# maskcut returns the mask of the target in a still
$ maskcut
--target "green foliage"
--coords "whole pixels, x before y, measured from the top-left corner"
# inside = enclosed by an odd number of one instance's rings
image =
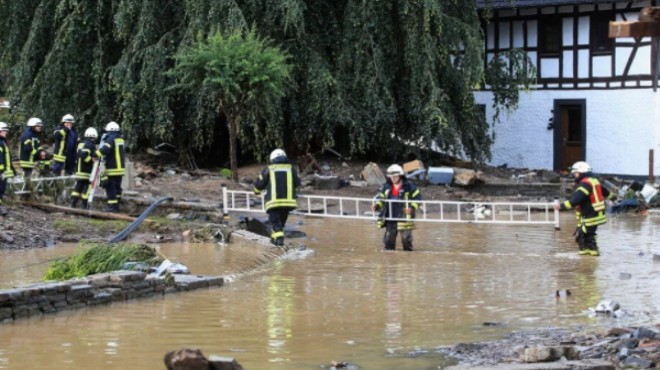
[[[99,233],[109,233],[118,232],[124,229],[128,225],[128,221],[114,220],[105,220],[87,219],[72,218],[68,219],[58,219],[53,222],[53,227],[57,230],[67,234],[83,233],[87,230],[93,230]]]
[[[77,277],[82,277],[94,274],[115,271],[119,269],[125,262],[144,262],[152,266],[156,266],[164,260],[155,249],[145,245],[127,244],[107,244],[89,243],[89,245],[83,244],[80,251],[73,255],[53,262],[44,276],[44,280],[65,280]]]
[[[221,168],[219,172],[219,174],[221,177],[230,178],[232,177],[232,172],[230,169],[226,168]]]
[[[227,142],[235,152],[239,149],[233,141],[240,140],[241,152],[263,158],[276,144],[299,152],[328,145],[355,154],[376,153],[389,158],[403,153],[403,142],[422,148],[434,145],[440,150],[481,160],[489,156],[489,127],[474,109],[472,89],[488,84],[494,88],[496,111],[516,108],[519,88],[528,86],[533,70],[515,51],[483,68],[483,37],[475,2],[458,0],[340,0],[336,1],[262,0],[128,0],[95,2],[86,0],[0,0],[0,43],[0,92],[8,96],[13,105],[9,121],[24,124],[26,117],[39,116],[46,124],[45,133],[50,133],[64,113],[74,114],[80,131],[89,126],[101,128],[111,120],[121,123],[129,148],[170,142],[179,149],[180,163],[194,164],[190,153],[210,153],[225,158]],[[168,89],[173,84],[183,89]]]
[[[501,110],[503,108],[508,111],[516,110],[519,99],[519,94],[521,89],[528,89],[530,85],[536,81],[537,72],[532,62],[524,51],[519,49],[514,49],[498,55],[491,60],[487,67],[486,82],[491,88],[494,93],[493,106],[495,108],[494,121],[498,121]]]
[[[237,180],[236,139],[243,138],[242,127],[252,125],[260,119],[270,123],[269,116],[278,111],[279,100],[284,94],[289,81],[291,68],[286,62],[286,55],[277,48],[269,45],[271,41],[257,36],[256,31],[253,29],[248,32],[236,30],[225,35],[221,32],[216,32],[206,38],[201,37],[191,46],[176,53],[176,65],[168,74],[175,77],[177,81],[171,88],[192,92],[201,89],[208,91],[217,101],[218,110],[228,121],[229,131],[231,166],[233,175]],[[259,143],[267,142],[263,136]]]

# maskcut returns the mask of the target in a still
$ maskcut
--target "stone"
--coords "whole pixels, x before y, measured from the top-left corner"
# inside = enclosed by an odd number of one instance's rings
[[[209,365],[208,361],[199,349],[193,349],[185,348],[177,351],[172,351],[167,353],[164,358],[164,362],[168,370],[209,370]]]
[[[386,178],[376,163],[370,162],[363,169],[361,173],[361,177],[370,185],[375,185],[379,186],[384,184],[386,182]]]

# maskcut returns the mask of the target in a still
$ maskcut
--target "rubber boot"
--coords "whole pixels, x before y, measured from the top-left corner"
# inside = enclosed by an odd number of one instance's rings
[[[78,198],[76,197],[72,197],[70,205],[71,208],[76,208],[78,202]]]
[[[600,255],[599,250],[597,245],[596,236],[594,235],[590,235],[592,236],[587,236],[586,245],[586,249],[588,254],[592,256],[598,256]]]
[[[82,200],[81,204],[81,208],[86,210],[89,209],[88,202],[87,200]]]
[[[279,237],[275,239],[274,244],[276,246],[283,246],[284,244],[284,239],[283,237]]]

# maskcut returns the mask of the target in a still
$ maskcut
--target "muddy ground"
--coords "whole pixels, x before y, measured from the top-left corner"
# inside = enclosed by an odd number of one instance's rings
[[[253,181],[257,178],[265,164],[257,164],[240,167],[238,183],[220,175],[221,169],[188,171],[166,164],[171,162],[158,157],[145,155],[134,159],[135,188],[125,193],[127,198],[140,198],[146,201],[171,195],[175,201],[214,206],[218,206],[216,211],[180,210],[169,208],[159,208],[150,219],[155,222],[145,223],[130,235],[130,240],[136,242],[166,242],[205,239],[198,231],[210,223],[221,222],[220,206],[222,194],[222,184],[231,189],[251,190]],[[127,226],[129,221],[101,220],[67,214],[61,211],[48,212],[23,205],[20,199],[6,199],[10,213],[0,217],[0,249],[17,249],[46,247],[62,242],[77,242],[83,240],[107,240]],[[552,172],[482,167],[477,174],[475,183],[469,186],[450,186],[429,184],[419,179],[414,180],[421,190],[424,199],[433,200],[489,201],[502,200],[531,201],[550,201],[559,195],[559,174]],[[317,157],[317,166],[310,166],[308,173],[302,173],[303,185],[298,192],[302,194],[316,194],[371,198],[377,193],[379,186],[348,186],[349,181],[361,181],[361,174],[367,162],[361,161],[343,161],[333,157]],[[314,185],[314,173],[326,176],[337,176],[344,185],[338,189],[320,191]],[[122,212],[136,217],[147,207],[122,204]],[[103,208],[104,191],[100,190],[93,208],[99,210]],[[33,198],[37,202],[52,203],[52,199]],[[378,165],[384,173],[389,164],[382,164]]]

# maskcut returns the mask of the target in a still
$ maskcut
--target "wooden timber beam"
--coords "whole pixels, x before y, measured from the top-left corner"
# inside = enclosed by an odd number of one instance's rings
[[[660,36],[660,21],[656,21],[652,22],[648,21],[635,21],[631,22],[609,22],[609,38],[630,37],[638,38],[636,37]]]
[[[627,37],[632,37],[638,39],[645,37],[651,37],[652,41],[651,66],[653,92],[657,91],[660,78],[660,7],[645,7],[640,12],[639,20],[631,22],[610,22],[608,33],[610,38]]]

